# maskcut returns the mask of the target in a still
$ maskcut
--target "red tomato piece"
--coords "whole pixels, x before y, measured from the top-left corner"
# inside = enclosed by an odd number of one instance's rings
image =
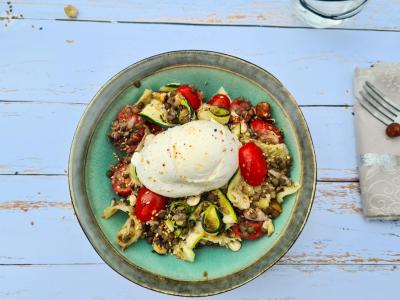
[[[160,195],[153,192],[145,187],[142,187],[138,192],[137,199],[135,207],[135,214],[138,219],[143,222],[149,221],[149,220],[153,219],[154,215],[161,210],[165,209],[166,205],[166,197]]]
[[[230,108],[230,100],[228,96],[223,94],[215,94],[208,103],[209,104],[214,106],[218,106],[223,107],[229,110]]]
[[[270,123],[259,119],[256,119],[251,122],[251,127],[257,134],[261,136],[262,135],[274,134],[276,136],[278,143],[283,143],[283,136],[282,131],[278,128],[277,128]]]
[[[200,107],[202,100],[201,94],[194,88],[190,86],[186,85],[182,85],[177,88],[177,91],[187,100],[194,110],[196,110]]]
[[[263,183],[266,177],[267,173],[267,164],[261,149],[253,142],[249,142],[242,146],[239,150],[239,165],[241,174],[246,182],[250,185],[257,186]]]
[[[112,189],[113,189],[115,193],[121,196],[128,196],[132,193],[131,184],[131,178],[129,177],[129,173],[127,169],[128,166],[125,164],[121,164],[120,166],[116,168],[111,178]]]
[[[233,233],[237,236],[245,240],[254,240],[259,238],[263,236],[264,232],[262,230],[262,222],[258,222],[246,220],[246,221],[242,222],[239,224],[235,224],[232,228]]]

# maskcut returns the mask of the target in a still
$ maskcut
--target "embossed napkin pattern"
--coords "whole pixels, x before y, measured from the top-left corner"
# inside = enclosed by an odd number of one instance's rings
[[[355,100],[354,113],[355,111],[355,124],[357,144],[359,159],[359,173],[364,215],[369,218],[390,220],[393,219],[400,219],[400,138],[396,138],[392,139],[386,136],[385,132],[386,126],[372,116]],[[400,64],[393,64],[379,63],[367,68],[356,68],[353,85],[355,98],[357,99],[364,83],[367,80],[373,84],[391,100],[400,105]]]

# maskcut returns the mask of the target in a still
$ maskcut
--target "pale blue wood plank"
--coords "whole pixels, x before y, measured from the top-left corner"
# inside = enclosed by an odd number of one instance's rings
[[[0,140],[8,142],[0,151],[0,174],[13,174],[17,172],[21,174],[66,174],[70,146],[77,123],[86,105],[54,103],[0,103],[0,129]],[[309,124],[314,141],[318,164],[318,175],[320,180],[352,180],[357,179],[354,143],[353,118],[350,108],[334,107],[303,107],[302,109]],[[14,138],[17,131],[19,138]]]
[[[249,283],[235,290],[215,296],[203,298],[209,300],[221,299],[232,300],[303,300],[324,299],[328,300],[347,299],[363,299],[367,300],[384,299],[395,299],[398,292],[397,285],[400,279],[400,268],[391,265],[385,266],[280,266],[275,267]],[[182,299],[181,297],[163,295],[138,286],[121,277],[105,265],[78,265],[74,266],[30,266],[22,267],[0,266],[0,276],[2,284],[0,288],[0,296],[10,300],[25,299],[74,299],[78,300],[83,299],[103,300],[108,299],[152,300],[157,299],[163,300]]]
[[[66,176],[0,176],[0,188],[2,192],[0,196],[0,238],[7,242],[2,244],[0,248],[0,264],[20,263],[64,263],[101,262],[83,233],[74,214],[70,200],[68,188],[68,181]]]
[[[72,140],[74,132],[80,117],[84,109],[84,105],[37,103],[6,103],[2,102],[0,107],[0,140],[7,142],[0,151],[0,173],[4,173],[13,174],[17,172],[21,174],[66,174],[68,161],[69,150]]]
[[[195,26],[151,25],[104,23],[18,20],[11,23],[8,27],[0,26],[0,38],[4,47],[0,47],[0,99],[23,101],[89,102],[98,89],[112,76],[130,64],[149,56],[166,51],[182,49],[198,49],[213,50],[232,54],[253,62],[268,70],[278,77],[301,104],[352,104],[351,81],[355,66],[366,66],[375,61],[400,61],[400,52],[393,49],[400,49],[400,32],[377,32],[326,30]],[[101,38],[96,34],[101,31]]]
[[[0,229],[0,240],[5,241],[0,248],[0,264],[60,264],[83,263],[97,263],[102,262],[86,239],[73,213],[69,198],[67,180],[66,176],[0,176]],[[368,222],[362,216],[358,187],[357,183],[319,183],[314,206],[309,219],[302,234],[290,251],[279,263],[284,264],[400,264],[400,250],[398,246],[400,242],[400,222]]]
[[[186,0],[164,1],[157,0],[143,1],[133,0],[115,1],[105,0],[99,1],[77,0],[72,3],[79,9],[78,19],[85,20],[123,21],[134,22],[155,22],[205,24],[246,25],[271,26],[285,26],[294,27],[307,25],[298,20],[290,6],[290,0],[269,0],[259,1],[237,0],[229,1],[229,5],[222,1],[207,0],[203,1],[190,1]],[[339,28],[365,29],[400,30],[400,20],[398,16],[400,9],[400,2],[391,0],[380,0],[378,1],[370,1],[369,5],[357,16],[340,25]],[[67,2],[59,0],[37,2],[33,0],[27,1],[13,1],[14,15],[23,14],[25,18],[54,19],[63,19],[68,17],[64,14],[63,8]],[[2,0],[5,12],[7,8],[6,1]]]
[[[358,179],[355,143],[354,124],[354,119],[351,107],[301,107],[302,111],[309,126],[315,150],[317,161],[317,174],[319,180],[356,180]]]

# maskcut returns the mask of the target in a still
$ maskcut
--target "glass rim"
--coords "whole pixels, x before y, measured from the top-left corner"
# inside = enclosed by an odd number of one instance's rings
[[[362,7],[369,1],[365,0],[355,7],[345,12],[336,14],[328,14],[321,11],[317,9],[308,3],[304,0],[299,0],[299,2],[304,8],[321,17],[327,19],[337,20],[341,20],[349,18],[355,15],[360,12]],[[350,0],[317,0],[315,1],[326,2],[345,2]]]

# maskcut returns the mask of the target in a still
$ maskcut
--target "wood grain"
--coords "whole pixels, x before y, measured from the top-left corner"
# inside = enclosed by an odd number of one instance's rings
[[[60,264],[97,263],[102,262],[87,240],[79,226],[70,203],[67,180],[67,176],[1,176],[0,185],[0,229],[0,238],[8,243],[3,243],[0,249],[0,264]],[[315,201],[311,214],[303,232],[293,247],[279,263],[284,264],[400,264],[400,226],[400,222],[389,222],[367,221],[362,217],[358,183],[330,183],[324,182],[318,184]]]
[[[63,12],[65,2],[57,0],[39,2],[30,0],[12,1],[13,11],[7,15],[9,8],[6,0],[0,0],[0,139],[1,143],[0,168],[0,299],[172,299],[177,297],[160,295],[132,284],[103,264],[80,229],[69,199],[66,171],[69,147],[76,125],[86,105],[101,86],[113,75],[128,65],[146,57],[166,51],[191,48],[224,52],[246,59],[268,70],[280,79],[300,103],[311,130],[317,155],[319,180],[315,202],[308,223],[295,245],[279,263],[259,278],[239,289],[213,298],[241,300],[346,299],[393,299],[400,279],[400,222],[367,221],[363,218],[357,180],[352,111],[352,76],[355,67],[369,65],[377,61],[399,61],[400,0],[371,1],[363,12],[334,30],[304,29],[288,7],[289,0],[252,1],[234,0],[227,5],[217,1],[144,1],[76,0],[73,4],[79,8],[78,22],[69,22]],[[189,23],[207,26],[183,25]]]
[[[54,21],[38,20],[14,20],[6,27],[0,25],[0,33],[2,44],[0,48],[0,100],[88,103],[101,86],[115,74],[127,66],[143,58],[167,51],[183,49],[196,49],[211,50],[228,53],[250,61],[266,69],[279,78],[301,105],[349,105],[353,104],[352,87],[352,78],[355,67],[368,65],[379,60],[386,61],[400,61],[400,52],[387,50],[400,48],[399,32],[376,32],[329,30],[266,28],[161,25]],[[190,42],[183,38],[190,37]]]
[[[0,158],[0,174],[66,174],[70,146],[77,123],[86,106],[82,104],[49,103],[27,102],[0,102],[0,129],[0,140],[8,142],[5,147],[9,150],[3,152]],[[338,181],[352,181],[357,180],[355,147],[353,142],[354,138],[352,109],[347,107],[303,107],[302,110],[309,125],[314,142],[318,165],[318,176],[319,180]],[[337,151],[338,144],[342,147],[343,151]]]
[[[364,299],[368,300],[383,299],[393,299],[393,287],[397,285],[400,277],[399,267],[395,265],[375,266],[334,266],[324,265],[318,266],[276,265],[270,270],[254,280],[240,288],[217,296],[202,298],[209,300],[221,299],[232,300],[309,300],[322,298],[327,300],[346,299]],[[110,299],[150,300],[157,299],[163,300],[182,299],[181,297],[170,296],[157,293],[140,287],[121,277],[107,266],[101,264],[97,265],[19,266],[0,266],[0,277],[2,284],[0,288],[0,298],[5,299],[74,299],[78,300],[83,299],[101,300]],[[379,288],[375,285],[379,283]]]
[[[166,1],[154,0],[146,1],[130,0],[118,1],[104,0],[100,1],[82,0],[76,0],[72,3],[80,10],[77,20],[130,22],[161,23],[232,25],[259,26],[301,27],[308,26],[296,17],[289,0],[271,0],[265,1],[255,0],[251,1],[245,0],[231,0],[228,5],[223,5],[221,1],[206,0],[202,1],[190,1],[184,0]],[[400,30],[400,22],[398,15],[400,8],[400,1],[380,0],[370,2],[360,14],[341,24],[338,28],[384,30]],[[18,1],[13,0],[13,11],[10,15],[18,17],[23,13],[23,18],[36,19],[68,19],[63,9],[67,3],[61,0],[45,1],[38,2],[33,0]],[[5,12],[8,8],[7,1],[3,0],[0,5],[0,16],[8,17]]]

